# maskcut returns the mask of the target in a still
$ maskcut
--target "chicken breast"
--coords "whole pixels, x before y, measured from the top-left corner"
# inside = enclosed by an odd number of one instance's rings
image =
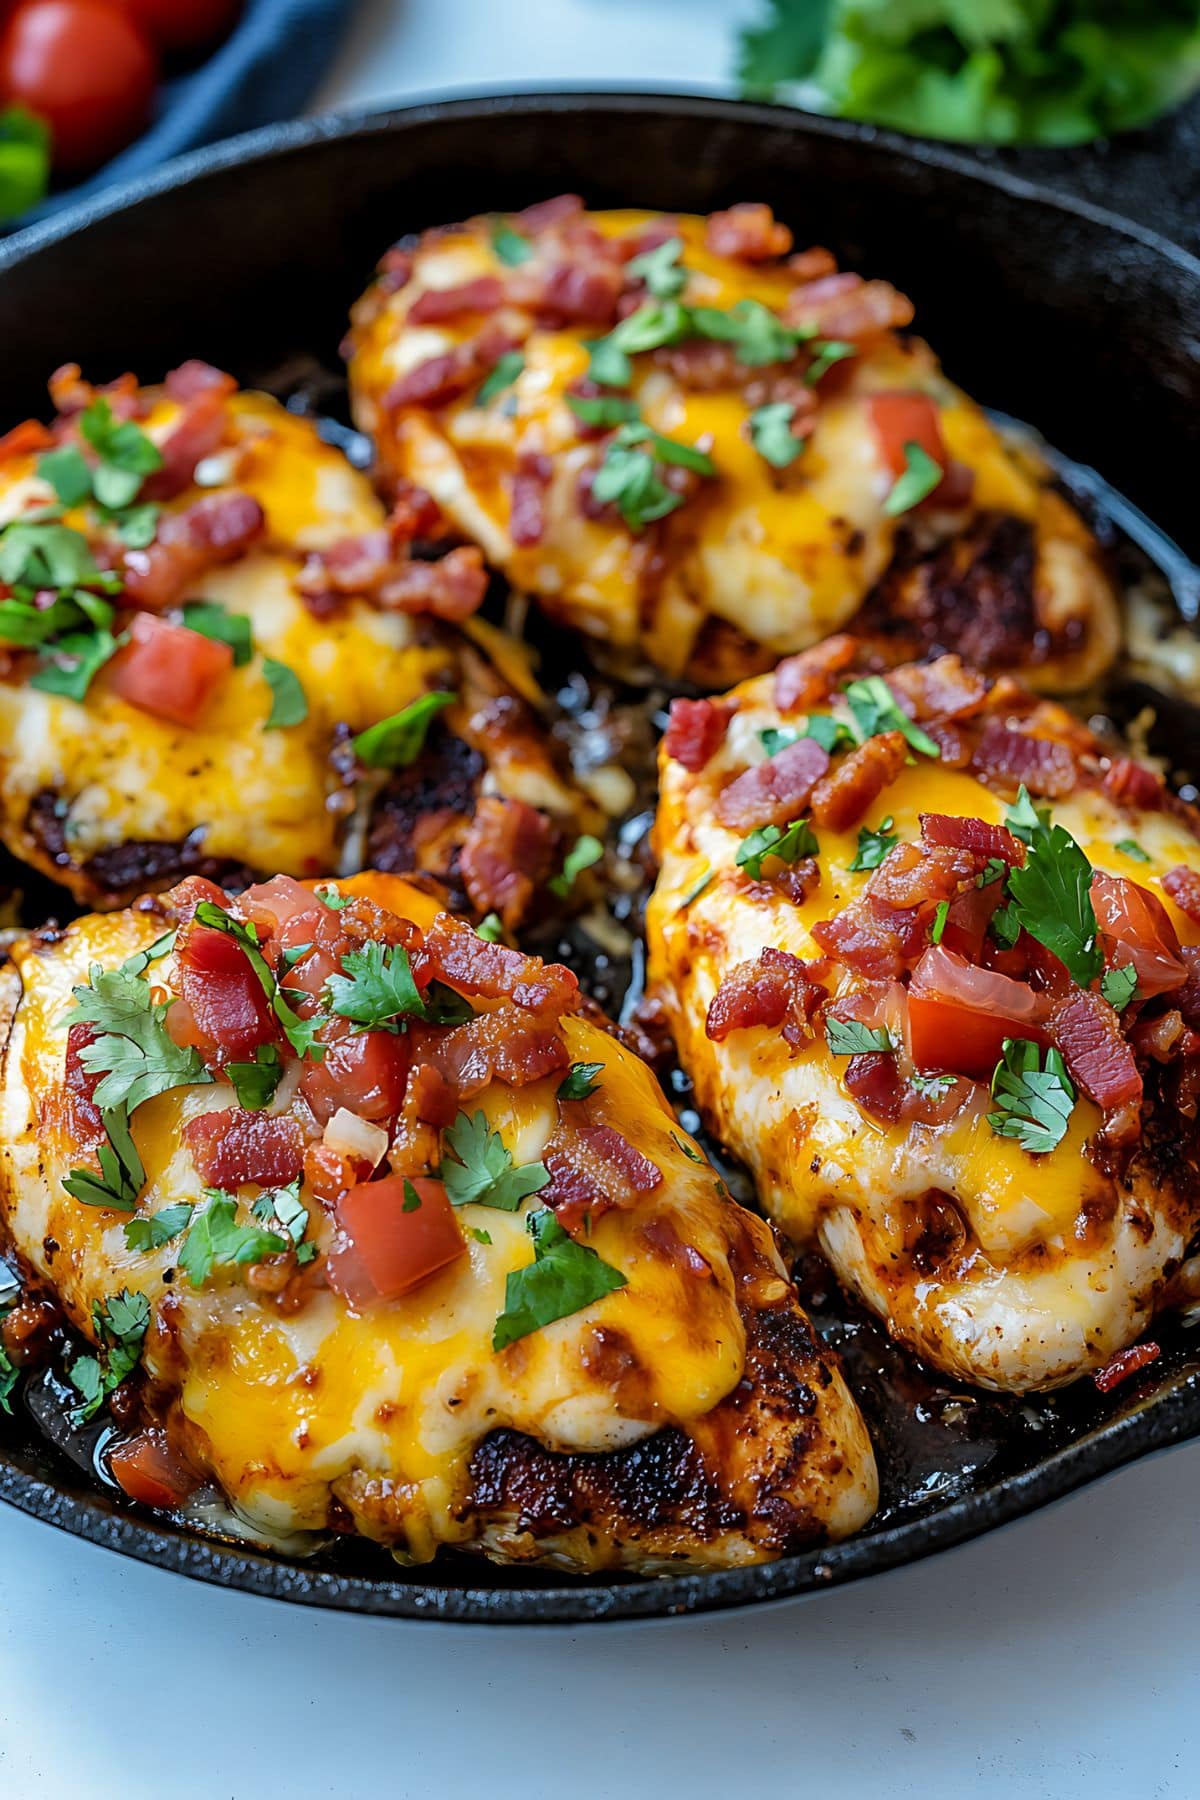
[[[449,877],[460,902],[514,922],[594,813],[553,766],[536,717],[488,655],[500,636],[471,618],[487,583],[477,552],[461,549],[437,562],[412,561],[405,536],[428,525],[428,511],[386,517],[367,480],[305,420],[202,364],[184,364],[161,388],[139,389],[131,377],[97,391],[66,370],[51,385],[59,413],[50,429],[30,421],[0,441],[0,835],[15,855],[68,886],[79,902],[106,907],[195,871],[229,880],[278,869],[299,876],[374,863]]]
[[[12,948],[0,1106],[0,1211],[31,1295],[50,1291],[93,1353],[67,1361],[84,1416],[111,1400],[122,1425],[108,1444],[111,1470],[130,1495],[157,1506],[201,1506],[213,1483],[251,1533],[310,1543],[331,1532],[357,1532],[421,1561],[448,1544],[508,1562],[648,1572],[748,1563],[849,1533],[869,1519],[878,1491],[869,1437],[839,1370],[806,1319],[767,1225],[738,1208],[674,1117],[648,1069],[584,1011],[570,972],[485,941],[409,883],[371,873],[316,892],[282,876],[233,898],[195,877],[161,900],[24,939]]]
[[[1162,1303],[1200,1218],[1195,1114],[1200,1061],[1200,859],[1195,815],[1140,763],[1111,752],[1061,709],[1002,679],[992,683],[951,658],[880,674],[842,637],[748,682],[721,701],[676,701],[663,748],[656,839],[662,869],[648,914],[651,977],[711,1128],[752,1171],[764,1208],[798,1245],[819,1244],[841,1277],[909,1348],[955,1377],[1007,1391],[1052,1388],[1104,1363],[1139,1334]]]
[[[355,418],[375,440],[383,473],[427,489],[467,540],[557,619],[591,634],[624,666],[646,659],[665,672],[717,687],[744,677],[846,625],[895,639],[901,656],[951,649],[1058,690],[1086,686],[1112,662],[1120,636],[1115,594],[1092,534],[1031,457],[1014,453],[979,408],[946,378],[926,343],[903,334],[914,309],[891,285],[841,271],[821,248],[791,256],[792,234],[762,205],[742,205],[706,219],[629,210],[587,213],[568,195],[509,218],[480,218],[400,242],[355,310],[347,348]]]

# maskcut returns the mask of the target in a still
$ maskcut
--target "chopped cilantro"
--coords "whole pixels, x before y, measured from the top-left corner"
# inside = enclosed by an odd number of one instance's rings
[[[1138,997],[1137,973],[1131,964],[1106,970],[1101,980],[1100,989],[1102,995],[1118,1013]]]
[[[541,1161],[517,1166],[498,1132],[491,1130],[482,1109],[472,1116],[461,1110],[444,1135],[452,1157],[443,1157],[439,1172],[452,1205],[481,1204],[509,1212],[516,1211],[523,1199],[542,1190],[550,1181],[549,1173]]]
[[[825,1019],[826,1042],[831,1053],[836,1056],[852,1056],[871,1053],[894,1053],[896,1046],[889,1032],[883,1028],[871,1028],[856,1020],[843,1020],[828,1014]]]
[[[79,423],[81,433],[97,454],[98,462],[92,474],[93,493],[100,506],[114,510],[126,507],[135,501],[147,476],[162,468],[163,458],[156,445],[132,420],[117,420],[106,397],[99,396],[82,412]]]
[[[262,1110],[270,1104],[281,1080],[283,1071],[278,1047],[273,1044],[264,1044],[257,1047],[251,1062],[232,1062],[226,1065],[225,1074],[234,1086],[239,1104],[247,1110]]]
[[[1034,810],[1024,786],[1006,820],[1009,828],[1028,833],[1025,866],[1012,868],[1007,879],[1014,920],[1065,964],[1074,981],[1086,988],[1103,970],[1104,960],[1099,941],[1099,928],[1090,894],[1093,870],[1083,851],[1063,826],[1047,824],[1048,815],[1035,815],[1036,825],[1030,826],[1026,815]]]
[[[816,386],[833,365],[858,354],[858,346],[851,342],[833,339],[815,339],[810,346],[814,359],[805,372],[805,383],[810,386]]]
[[[308,716],[308,701],[303,687],[296,673],[287,665],[273,658],[263,658],[262,673],[273,695],[272,707],[263,729],[268,730],[290,728],[302,723]]]
[[[579,875],[600,861],[604,853],[603,844],[593,836],[586,834],[578,839],[565,857],[562,872],[548,882],[549,890],[559,898],[566,898]]]
[[[908,1078],[909,1084],[915,1092],[925,1097],[939,1098],[949,1091],[958,1078],[952,1074],[931,1074],[915,1071]]]
[[[82,703],[94,677],[116,652],[125,637],[115,638],[109,630],[103,627],[91,632],[68,633],[43,649],[41,666],[29,679],[29,685],[41,691],[59,694]]]
[[[671,1131],[670,1136],[683,1155],[693,1162],[703,1164],[704,1158],[700,1152],[681,1138],[677,1133]]]
[[[757,300],[744,298],[728,311],[707,307],[692,308],[691,319],[694,334],[708,339],[731,343],[738,362],[747,367],[757,367],[790,361],[795,355],[798,343],[811,334],[788,327],[776,313]]]
[[[656,464],[666,463],[686,468],[707,478],[716,474],[715,464],[707,453],[659,434],[638,421],[622,424],[609,442],[604,457],[593,478],[592,493],[598,503],[615,503],[626,524],[635,533],[683,504],[683,497],[665,484],[657,473]]]
[[[1127,838],[1116,842],[1115,848],[1128,857],[1138,862],[1147,863],[1151,862],[1151,857],[1139,843],[1135,840]]]
[[[556,1097],[562,1101],[578,1101],[590,1097],[602,1085],[596,1078],[604,1069],[604,1063],[572,1063],[567,1075],[557,1088]]]
[[[977,875],[975,883],[977,888],[984,888],[999,880],[1006,879],[1010,866],[1006,859],[996,857],[988,859],[983,870]]]
[[[862,741],[872,736],[895,730],[901,733],[911,748],[934,758],[940,758],[939,746],[902,710],[883,677],[872,675],[852,682],[846,687],[845,696]]]
[[[682,292],[688,279],[687,271],[680,263],[683,248],[682,239],[674,237],[632,259],[627,266],[630,275],[643,281],[649,293],[658,298],[674,298]]]
[[[235,666],[243,666],[251,660],[253,648],[252,624],[248,615],[230,612],[217,602],[197,600],[185,603],[182,612],[182,622],[187,628],[216,641],[224,642],[232,649]]]
[[[196,1049],[177,1046],[166,1030],[165,1016],[173,1001],[154,1003],[149,985],[127,967],[106,972],[99,964],[92,964],[88,985],[73,988],[76,1006],[68,1022],[94,1025],[100,1034],[80,1050],[80,1062],[87,1074],[102,1076],[92,1097],[103,1113],[124,1107],[128,1113],[151,1097],[180,1086],[212,1081]]]
[[[1017,799],[1006,813],[1004,825],[1022,842],[1028,847],[1038,838],[1045,836],[1049,830],[1050,811],[1048,807],[1035,807],[1025,785],[1020,784]]]
[[[917,442],[909,441],[904,444],[905,469],[896,479],[883,505],[885,516],[896,517],[909,511],[931,495],[943,480],[944,470]]]
[[[883,819],[876,831],[864,826],[859,829],[856,852],[849,866],[850,871],[866,871],[878,868],[890,852],[899,842],[899,837],[892,829],[894,821],[890,815]]]
[[[121,1211],[133,1211],[146,1178],[145,1170],[130,1131],[127,1107],[122,1104],[101,1113],[107,1140],[98,1147],[99,1175],[87,1168],[73,1169],[62,1181],[63,1188],[81,1203]]]
[[[493,1347],[497,1352],[548,1323],[572,1315],[627,1284],[625,1275],[606,1263],[591,1248],[578,1244],[560,1225],[548,1209],[538,1209],[530,1215],[527,1226],[534,1241],[534,1262],[507,1275],[504,1310],[497,1320],[493,1335]]]
[[[750,413],[748,421],[751,444],[761,457],[773,467],[786,468],[798,459],[805,449],[807,440],[795,434],[793,428],[796,411],[794,403],[782,401],[765,403]]]
[[[498,218],[493,221],[490,234],[491,247],[498,260],[507,267],[517,267],[531,259],[534,253],[530,241],[504,220]]]
[[[941,943],[950,908],[950,902],[944,898],[937,904],[929,935],[931,944],[937,945]]]
[[[1055,1048],[1047,1049],[1043,1066],[1038,1046],[1029,1040],[1004,1040],[1003,1055],[992,1078],[991,1091],[999,1110],[988,1115],[988,1122],[997,1135],[1016,1138],[1025,1150],[1038,1155],[1054,1150],[1065,1136],[1076,1095],[1061,1054]]]
[[[993,915],[989,927],[997,942],[1004,948],[1013,948],[1019,940],[1021,925],[1015,905],[1009,903],[999,908]]]
[[[688,907],[706,891],[715,878],[715,871],[708,869],[704,873],[679,901],[676,912],[681,912]]]
[[[768,727],[761,730],[759,734],[760,741],[768,757],[773,758],[782,750],[799,740],[803,733],[788,727]]]
[[[71,1412],[72,1422],[78,1426],[94,1417],[108,1397],[132,1372],[140,1357],[150,1318],[149,1302],[146,1295],[126,1288],[106,1301],[93,1303],[92,1323],[98,1342],[99,1354],[80,1356],[68,1368],[68,1375],[82,1401]]]
[[[295,1250],[298,1266],[304,1266],[317,1255],[316,1246],[304,1238],[310,1222],[309,1214],[300,1198],[300,1180],[298,1178],[286,1186],[263,1192],[254,1203],[252,1210],[255,1218],[265,1226],[278,1225]]]
[[[490,1234],[486,1229],[478,1227],[469,1227],[469,1234],[473,1239],[482,1245],[490,1246],[493,1241]]]
[[[568,393],[566,399],[569,409],[585,424],[595,427],[612,427],[639,420],[640,412],[636,402],[616,395],[608,395],[592,397]]]
[[[525,368],[525,356],[517,350],[502,353],[476,393],[476,405],[487,406],[491,400],[514,384]]]
[[[458,694],[447,691],[434,691],[422,695],[399,712],[367,728],[353,739],[353,751],[359,763],[366,767],[392,770],[410,766],[422,751],[431,724],[438,713],[455,702]]]
[[[498,914],[491,912],[482,920],[476,928],[476,934],[485,941],[492,943],[502,942],[504,938],[504,928],[503,923]]]
[[[830,755],[856,743],[855,734],[848,725],[829,714],[812,714],[807,719],[796,735],[811,737]]]
[[[144,1252],[159,1248],[177,1237],[187,1228],[195,1208],[191,1203],[178,1203],[168,1206],[151,1215],[130,1220],[124,1227],[125,1244],[131,1250]]]
[[[402,1031],[408,1018],[426,1019],[426,1004],[414,981],[408,951],[401,945],[387,946],[370,939],[359,949],[346,952],[341,961],[341,970],[327,977],[324,989],[331,1011],[351,1021],[361,1030],[374,1028],[394,1032]]]
[[[420,1209],[422,1205],[421,1197],[410,1180],[406,1178],[403,1183],[403,1195],[402,1212],[409,1213]]]
[[[263,1261],[266,1257],[285,1251],[290,1245],[276,1233],[236,1222],[237,1202],[235,1197],[219,1189],[206,1190],[204,1207],[193,1214],[178,1261],[194,1290],[202,1287],[215,1267],[226,1266],[241,1267]]]
[[[316,896],[329,910],[340,911],[352,904],[353,895],[342,895],[337,888],[331,885],[315,889]]]
[[[794,864],[802,858],[818,856],[819,845],[807,819],[799,819],[786,826],[768,825],[752,832],[738,845],[735,861],[752,880],[760,880],[764,859],[774,857],[785,863]]]

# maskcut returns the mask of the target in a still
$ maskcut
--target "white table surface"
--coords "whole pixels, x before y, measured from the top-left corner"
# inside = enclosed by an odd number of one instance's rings
[[[266,1800],[372,1795],[511,1800],[729,1796],[740,1791],[949,1800],[975,1795],[1050,1800],[1196,1795],[1199,1445],[1137,1467],[990,1538],[871,1583],[753,1614],[587,1631],[468,1628],[330,1616],[201,1586],[113,1556],[5,1509],[0,1512],[0,1792],[9,1800]],[[365,5],[319,100],[322,105],[365,103],[460,87],[590,79],[718,86],[726,75],[730,26],[753,6],[712,0],[377,0]]]

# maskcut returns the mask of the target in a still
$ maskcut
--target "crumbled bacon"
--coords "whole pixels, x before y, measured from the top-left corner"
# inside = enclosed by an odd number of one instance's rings
[[[615,1169],[632,1190],[639,1194],[652,1192],[662,1185],[662,1171],[621,1133],[609,1125],[589,1126],[578,1128],[577,1136],[606,1163]]]
[[[425,936],[421,965],[430,975],[448,983],[466,995],[487,999],[511,998],[518,1007],[534,1012],[573,1013],[580,1003],[577,977],[561,963],[547,963],[501,944],[488,943],[462,922],[445,913],[438,915]]]
[[[709,339],[693,338],[679,344],[661,347],[653,352],[653,359],[658,365],[667,369],[682,388],[689,392],[706,393],[720,392],[737,386],[745,372],[737,360],[734,348],[731,344]]]
[[[165,388],[169,398],[184,404],[203,392],[216,391],[229,396],[236,391],[237,383],[234,377],[199,359],[189,359],[166,374]]]
[[[145,549],[127,549],[123,555],[125,593],[138,606],[159,610],[175,604],[202,573],[242,555],[266,530],[265,514],[259,502],[248,494],[232,491],[201,500],[181,512],[165,514],[159,525],[156,540]]]
[[[776,668],[774,679],[774,702],[779,711],[785,714],[819,707],[828,701],[835,689],[836,677],[857,660],[861,646],[850,634],[838,634],[807,650],[784,660]]]
[[[304,1159],[304,1136],[298,1123],[292,1116],[232,1108],[222,1111],[205,1112],[185,1122],[182,1131],[204,1184],[231,1191],[250,1181],[270,1186],[288,1185],[302,1174]]]
[[[415,1117],[423,1123],[443,1130],[453,1123],[458,1111],[458,1099],[456,1091],[432,1063],[418,1063],[411,1069],[405,1099],[406,1106],[411,1105]]]
[[[182,406],[180,417],[158,447],[163,460],[162,466],[146,478],[140,491],[140,498],[147,501],[167,501],[183,493],[193,482],[198,464],[216,452],[226,441],[230,424],[228,404],[230,389],[222,383],[200,384],[194,374],[186,384],[193,390]]]
[[[784,315],[787,323],[793,326],[813,326],[824,337],[861,343],[889,329],[903,329],[913,322],[914,310],[911,301],[886,281],[876,280],[866,281],[854,274],[833,274],[800,287],[790,296]]]
[[[614,322],[618,299],[626,276],[617,245],[602,240],[589,254],[581,253],[580,246],[573,246],[573,260],[552,263],[538,270],[528,265],[517,270],[509,285],[514,303],[532,308],[541,326],[556,330],[575,324],[603,327]]]
[[[898,777],[908,758],[908,748],[902,732],[890,731],[870,738],[837,762],[817,784],[812,794],[811,811],[814,824],[836,831],[845,831],[858,822],[883,791]]]
[[[436,500],[423,487],[405,478],[399,478],[391,486],[392,504],[387,523],[387,529],[393,548],[422,539],[430,539],[443,535],[446,527],[445,517]]]
[[[655,1191],[663,1182],[661,1170],[612,1126],[580,1126],[566,1135],[557,1135],[542,1157],[552,1179],[539,1197],[554,1210],[559,1223],[570,1232],[597,1219],[613,1208],[633,1206],[639,1196]]]
[[[102,1077],[99,1073],[91,1074],[84,1069],[81,1059],[81,1051],[101,1034],[90,1024],[78,1023],[70,1026],[67,1036],[64,1082],[67,1114],[67,1134],[72,1144],[81,1149],[92,1149],[104,1142],[106,1134],[100,1110],[94,1103],[93,1094]]]
[[[1118,1352],[1100,1369],[1094,1372],[1093,1380],[1098,1390],[1103,1394],[1108,1394],[1125,1381],[1156,1361],[1161,1354],[1161,1347],[1152,1341],[1128,1347]]]
[[[756,960],[740,963],[724,977],[709,1006],[706,1021],[706,1035],[712,1042],[721,1042],[734,1031],[760,1026],[782,1029],[784,1040],[795,1048],[811,1035],[811,1017],[817,1005],[828,997],[818,977],[826,971],[823,963],[808,963],[790,953],[766,946]]]
[[[980,819],[933,813],[921,813],[920,820],[922,837],[926,845],[964,850],[984,860],[1002,860],[1012,867],[1024,862],[1024,845],[1005,827],[988,823]]]
[[[145,409],[145,402],[139,391],[136,375],[127,371],[111,382],[97,386],[81,378],[80,365],[68,362],[56,369],[50,377],[48,385],[50,397],[60,421],[69,421],[102,397],[108,400],[115,417],[125,419],[136,416]]]
[[[584,1167],[573,1144],[571,1150],[552,1143],[543,1154],[543,1161],[551,1180],[540,1192],[540,1200],[554,1211],[557,1220],[567,1231],[577,1231],[587,1219],[594,1221],[610,1209],[614,1203],[601,1185],[590,1167]]]
[[[40,421],[29,419],[18,424],[0,437],[0,459],[36,454],[51,448],[55,442],[51,432]]]
[[[1103,778],[1103,788],[1118,804],[1132,809],[1157,810],[1162,804],[1165,790],[1162,777],[1128,757],[1118,757],[1113,759]]]
[[[946,654],[928,663],[910,663],[889,673],[888,684],[899,703],[908,714],[919,721],[958,719],[977,713],[987,700],[990,684],[986,678],[956,655]]]
[[[837,272],[837,262],[832,252],[823,247],[815,246],[788,257],[787,268],[799,284],[810,283]]]
[[[545,530],[544,500],[553,472],[553,464],[550,458],[537,452],[523,451],[518,455],[512,479],[510,507],[510,536],[515,547],[522,548],[532,547],[541,541]]]
[[[1073,790],[1077,779],[1075,759],[1067,745],[1053,739],[1037,737],[993,721],[985,729],[972,757],[972,768],[986,779],[996,780],[1015,787],[1023,783],[1031,794],[1053,798],[1061,797]]]
[[[921,954],[925,946],[925,920],[931,908],[918,907],[903,910],[889,905],[865,892],[831,919],[819,921],[812,927],[812,937],[826,954],[868,978],[895,978],[902,974]]]
[[[521,800],[484,795],[479,799],[460,852],[460,870],[469,898],[479,913],[497,912],[507,927],[514,927],[526,911],[534,894],[549,873],[556,835],[549,817]]]
[[[685,698],[674,698],[671,703],[668,724],[664,739],[664,749],[667,756],[678,762],[691,773],[700,773],[724,741],[731,710],[727,703],[708,699],[692,700]]]
[[[476,337],[432,357],[410,369],[391,386],[384,397],[383,405],[387,412],[409,406],[437,409],[459,398],[486,376],[504,354],[517,346],[518,340],[492,320]]]
[[[1050,1029],[1074,1082],[1106,1113],[1131,1103],[1141,1104],[1142,1079],[1132,1050],[1121,1029],[1120,1019],[1111,1005],[1098,994],[1090,991],[1077,991],[1055,1012]]]
[[[765,204],[743,202],[723,211],[714,212],[706,221],[705,246],[714,253],[753,263],[764,262],[785,256],[792,249],[793,239],[790,229],[775,218],[771,207]]]
[[[495,1079],[518,1087],[569,1067],[569,1053],[558,1028],[557,1015],[545,1013],[526,1014],[505,1005],[493,1011],[481,1013],[463,1025],[446,1029],[426,1045],[426,1052],[446,1081],[462,1095],[478,1092]]]
[[[1161,877],[1161,886],[1173,902],[1193,921],[1200,923],[1200,872],[1183,865],[1176,865]]]
[[[498,277],[487,275],[453,287],[428,289],[413,302],[408,313],[408,323],[419,325],[455,320],[467,314],[495,311],[505,299],[504,284]]]
[[[718,820],[728,828],[747,831],[772,823],[778,824],[794,818],[803,811],[816,784],[829,767],[829,756],[814,739],[806,737],[786,746],[773,757],[747,770],[726,785],[719,794],[716,806]]]
[[[848,1058],[843,1075],[844,1084],[861,1108],[883,1123],[893,1123],[899,1120],[930,1125],[944,1123],[957,1111],[969,1089],[964,1081],[957,1079],[930,1089],[915,1088],[903,1075],[895,1055],[884,1052],[867,1052]]]
[[[954,896],[969,881],[973,882],[978,866],[976,854],[966,848],[901,842],[892,849],[869,878],[866,891],[873,899],[898,909],[935,905]]]
[[[513,225],[523,235],[536,238],[542,232],[576,218],[584,209],[584,203],[581,197],[575,194],[565,193],[534,204],[513,216]]]
[[[414,560],[395,563],[388,577],[370,598],[381,611],[430,616],[456,623],[476,613],[486,596],[488,577],[481,550],[474,546],[459,546],[431,561]]]

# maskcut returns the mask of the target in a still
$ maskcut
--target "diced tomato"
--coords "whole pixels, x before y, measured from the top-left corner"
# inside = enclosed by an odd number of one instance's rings
[[[276,1038],[276,1028],[265,993],[245,953],[235,940],[215,929],[193,923],[179,935],[177,961],[182,1000],[189,1012],[193,1031],[182,1032],[171,1015],[167,1015],[177,1041],[189,1041],[221,1060],[250,1061],[256,1048]]]
[[[406,1037],[378,1029],[334,1035],[338,1027],[330,1026],[322,1029],[321,1040],[329,1046],[322,1061],[305,1064],[300,1091],[318,1119],[324,1124],[340,1106],[371,1122],[380,1122],[395,1117],[402,1106],[407,1083],[410,1053]]]
[[[942,436],[937,406],[928,394],[913,391],[893,390],[872,394],[867,401],[869,418],[875,433],[881,458],[893,478],[899,478],[907,469],[906,444],[915,443],[945,471],[949,461]],[[939,490],[935,490],[930,499],[936,499]]]
[[[449,1265],[465,1252],[465,1243],[442,1183],[429,1177],[407,1182],[398,1175],[353,1186],[339,1201],[336,1213],[341,1235],[327,1261],[329,1284],[354,1306],[399,1297]],[[407,1189],[414,1190],[421,1204],[413,1208]]]
[[[101,1074],[90,1074],[83,1068],[81,1051],[100,1035],[97,1028],[89,1024],[75,1024],[70,1027],[67,1035],[64,1080],[69,1138],[73,1145],[81,1149],[92,1149],[106,1140],[101,1111],[95,1104],[93,1095],[102,1078]]]
[[[198,1485],[197,1478],[168,1443],[165,1435],[159,1428],[153,1428],[108,1450],[107,1459],[111,1474],[126,1495],[140,1504],[160,1509],[177,1507]]]
[[[989,970],[978,968],[938,945],[927,950],[915,969],[908,992],[908,1039],[911,1056],[918,1069],[946,1070],[989,1080],[1001,1056],[1004,1038],[1025,1038],[1045,1047],[1049,1041],[1044,1028],[1046,1004],[1029,985]]]
[[[1140,997],[1147,999],[1183,986],[1188,974],[1172,919],[1157,896],[1134,881],[1097,871],[1092,878],[1091,896],[1109,966],[1134,966]]]
[[[151,613],[137,612],[129,626],[131,641],[112,658],[105,671],[110,688],[127,702],[155,716],[188,728],[196,727],[217,690],[233,666],[233,649],[227,644],[166,621]]]

